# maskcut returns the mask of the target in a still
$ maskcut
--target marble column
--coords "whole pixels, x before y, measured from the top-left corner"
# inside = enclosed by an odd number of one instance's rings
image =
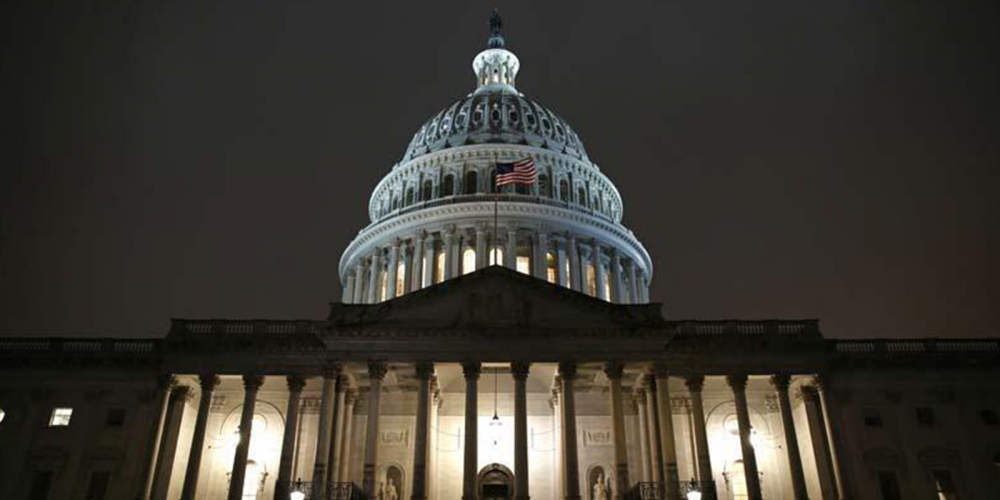
[[[454,258],[454,242],[456,235],[455,233],[456,229],[454,225],[447,225],[443,237],[443,248],[445,256],[444,261],[444,273],[443,271],[444,280],[450,280],[454,275],[454,266],[453,262]]]
[[[477,446],[478,442],[477,426],[478,422],[478,381],[481,371],[481,362],[466,362],[462,364],[466,383],[465,412],[465,432],[462,500],[476,500],[477,496],[478,452]]]
[[[538,232],[536,236],[535,252],[534,273],[535,277],[542,280],[547,280],[547,274],[548,264],[547,260],[548,246],[548,235],[543,232]]]
[[[643,379],[643,386],[646,396],[647,422],[650,465],[650,472],[649,481],[657,483],[662,482],[662,466],[661,443],[659,435],[657,400],[655,386],[655,379],[653,375],[646,375]]]
[[[396,295],[396,297],[406,294],[412,291],[411,287],[412,277],[412,269],[415,267],[414,262],[414,251],[411,247],[410,241],[404,241],[401,247],[400,257],[403,264],[403,273],[397,277],[400,285],[400,289]]]
[[[299,433],[299,412],[301,404],[301,395],[306,382],[304,378],[290,375],[286,379],[289,395],[285,418],[285,424],[277,479],[275,485],[274,500],[289,500],[293,481],[292,472],[295,460],[295,450],[296,440]]]
[[[400,253],[401,240],[397,237],[390,248],[387,273],[388,273],[386,292],[386,300],[395,298],[398,278],[398,268]]]
[[[322,392],[317,438],[317,445],[312,480],[315,488],[324,488],[326,483],[332,425],[336,409],[336,387],[342,368],[340,364],[328,363],[324,368]]]
[[[428,472],[427,468],[428,450],[428,421],[430,410],[430,379],[433,374],[434,368],[433,364],[429,362],[421,362],[416,364],[416,375],[418,386],[417,403],[416,426],[414,441],[413,478],[411,500],[425,500],[427,496],[427,478]]]
[[[352,303],[354,293],[355,281],[355,276],[352,270],[348,275],[346,279],[346,283],[344,286],[342,297],[342,303],[346,303],[348,304]]]
[[[831,379],[828,375],[815,377],[825,428],[830,454],[830,460],[833,471],[835,485],[839,500],[848,500],[852,498],[849,476],[842,460],[842,452],[843,446],[838,429],[844,429],[839,424],[839,414],[834,406],[834,402],[831,396]]]
[[[428,477],[427,484],[428,496],[431,498],[438,498],[437,490],[438,474],[438,449],[439,409],[442,402],[441,396],[436,376],[432,375],[430,385],[431,399],[429,423],[429,433],[428,444],[429,448],[428,461]]]
[[[610,261],[611,275],[611,296],[610,300],[615,303],[622,304],[626,303],[623,294],[624,289],[623,278],[621,270],[622,263],[621,259],[620,252],[617,248],[613,248]]]
[[[612,417],[612,428],[616,475],[616,482],[613,493],[613,500],[619,500],[629,487],[627,447],[626,441],[624,420],[622,387],[623,365],[618,362],[608,362],[605,367],[605,373],[609,381],[610,391],[610,402]]]
[[[346,376],[342,375],[337,378],[336,391],[335,409],[329,440],[330,444],[327,462],[327,473],[326,480],[328,484],[337,483],[337,475],[339,471],[340,451],[343,437],[340,431],[343,424],[345,405],[345,396],[347,388],[349,382]]]
[[[257,395],[264,379],[258,375],[243,375],[245,391],[239,431],[240,438],[235,451],[227,500],[241,500],[245,480],[246,469],[252,432],[253,419]]]
[[[370,500],[376,498],[375,479],[377,462],[380,395],[382,382],[387,372],[388,366],[384,361],[372,360],[368,364],[368,370],[370,382],[368,397],[367,420],[365,454],[365,459],[363,469],[363,488]]]
[[[755,453],[751,440],[752,431],[746,395],[746,385],[748,379],[746,375],[729,375],[726,379],[733,392],[739,429],[743,463],[747,490],[748,500],[762,500],[762,495]]]
[[[803,465],[801,459],[788,390],[789,390],[790,378],[787,374],[778,374],[771,377],[771,382],[776,392],[781,416],[792,486],[795,500],[808,500],[808,496],[805,483]]]
[[[513,270],[516,270],[517,246],[517,226],[513,224],[509,224],[507,228],[507,233],[506,248],[504,258],[506,267]]]
[[[693,431],[695,442],[697,470],[699,480],[703,482],[714,481],[711,465],[710,451],[708,441],[702,393],[704,384],[704,376],[688,376],[685,381],[690,394],[692,418],[694,425]],[[711,496],[704,495],[705,500],[715,500],[714,490]]]
[[[137,495],[138,500],[150,500],[158,463],[158,459],[168,408],[168,403],[175,378],[171,375],[164,374],[156,377],[156,386],[154,399],[155,419],[151,419],[144,450],[141,481],[138,488]]]
[[[211,407],[214,391],[220,380],[213,374],[199,376],[201,392],[196,420],[182,488],[181,500],[193,500],[196,494],[207,426],[207,422]]]
[[[832,465],[830,459],[829,444],[825,430],[825,425],[818,391],[814,385],[801,385],[800,392],[805,409],[807,429],[813,452],[812,457],[816,467],[820,493],[819,497],[823,499],[836,499],[837,495]]]
[[[488,226],[485,221],[480,221],[476,223],[475,230],[475,236],[476,266],[477,270],[485,268],[489,264],[488,247],[488,231],[487,233]]]
[[[369,272],[369,279],[367,303],[372,304],[379,302],[381,299],[381,254],[381,249],[376,249],[371,258],[371,262]]]
[[[599,242],[595,239],[592,244],[591,259],[594,266],[595,272],[596,292],[595,296],[603,300],[611,300],[607,295],[605,286],[607,277],[605,273],[603,252],[601,250]]]
[[[660,447],[666,496],[666,500],[681,500],[677,464],[676,443],[673,425],[672,406],[669,390],[669,375],[663,367],[659,367],[655,370],[659,426]]]
[[[638,430],[640,445],[642,478],[641,481],[648,482],[652,482],[651,462],[649,444],[649,431],[647,421],[647,400],[645,391],[640,389],[636,391],[635,396],[638,419]]]
[[[350,473],[352,450],[354,411],[357,399],[357,391],[354,389],[349,389],[345,398],[345,406],[343,427],[341,433],[343,437],[341,441],[339,468],[337,474],[337,480],[341,482],[351,482]]]
[[[639,291],[642,303],[649,303],[649,293],[648,295],[649,278],[644,271],[640,280],[639,286],[640,286]]]
[[[427,235],[424,251],[424,263],[422,271],[422,281],[420,288],[426,287],[434,284],[436,261],[436,243],[437,239],[436,234],[432,233]]]
[[[628,264],[629,294],[631,303],[635,304],[639,304],[643,302],[639,296],[635,262],[630,260]]]
[[[562,286],[568,288],[570,287],[570,279],[568,271],[567,273],[568,265],[568,258],[566,248],[566,243],[564,239],[559,239],[557,242],[557,261],[558,271],[557,269],[558,283]]]
[[[554,417],[554,424],[553,428],[559,430],[554,437],[555,443],[555,459],[554,478],[553,482],[556,490],[555,499],[562,499],[565,494],[565,474],[562,474],[565,454],[565,444],[562,438],[563,424],[561,378],[557,375],[555,378],[555,385],[552,390],[552,394]]]
[[[581,282],[581,291],[586,294],[597,298],[596,275],[596,268],[594,268],[594,280],[595,286],[592,291],[590,287],[589,270],[593,265],[591,257],[593,253],[591,247],[586,245],[581,245],[578,250],[579,251],[581,268],[580,270]]]
[[[413,240],[413,254],[411,268],[407,270],[410,275],[410,290],[415,291],[420,290],[423,286],[423,276],[425,263],[424,252],[425,239],[427,235],[426,231],[420,229],[416,234]]]
[[[153,483],[152,498],[157,499],[165,499],[173,476],[173,469],[185,406],[191,397],[191,392],[189,387],[182,385],[173,387],[170,394],[168,410],[159,447],[157,469]]]
[[[530,369],[530,362],[512,362],[511,371],[514,382],[514,448],[515,481],[514,500],[526,500],[530,499],[529,488],[529,469],[527,409],[526,383]]]
[[[364,262],[364,258],[359,258],[355,266],[355,286],[353,292],[353,297],[351,301],[352,304],[359,304],[363,302],[365,296],[364,293],[364,286],[365,282],[364,278],[365,274]]]
[[[581,261],[579,253],[579,248],[575,237],[571,235],[568,240],[570,267],[570,287],[576,291],[584,291],[585,288],[581,282],[586,277],[581,275]]]
[[[563,438],[565,450],[564,463],[565,487],[565,500],[580,500],[579,468],[578,461],[577,436],[574,384],[577,372],[575,362],[564,361],[559,363],[559,371],[562,383],[563,405]]]

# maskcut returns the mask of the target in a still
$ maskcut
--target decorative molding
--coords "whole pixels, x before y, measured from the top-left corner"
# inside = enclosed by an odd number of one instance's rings
[[[613,445],[613,437],[610,429],[602,428],[596,429],[585,429],[582,431],[583,439],[583,445],[586,447],[605,447]]]
[[[400,430],[381,430],[379,434],[379,445],[382,446],[397,447],[395,446],[404,447],[408,447],[410,438],[409,430]]]

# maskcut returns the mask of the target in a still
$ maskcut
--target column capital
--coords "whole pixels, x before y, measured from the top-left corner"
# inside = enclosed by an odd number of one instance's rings
[[[333,379],[338,378],[343,368],[343,367],[340,363],[333,361],[328,361],[323,364],[322,370],[324,379]]]
[[[157,388],[161,390],[165,390],[173,387],[176,381],[175,377],[171,374],[164,373],[162,374],[158,374],[155,378],[155,383]]]
[[[289,392],[294,393],[300,393],[304,389],[306,382],[305,378],[297,375],[287,375],[286,378],[286,382]]]
[[[610,361],[605,364],[604,371],[608,379],[613,380],[619,380],[623,377],[624,369],[624,364],[618,361]]]
[[[664,380],[669,378],[670,372],[666,364],[661,362],[656,362],[651,370],[651,372],[657,380]]]
[[[818,391],[816,385],[804,385],[800,387],[800,391],[803,399],[807,401],[813,402],[817,402],[819,397]]]
[[[204,374],[199,376],[199,383],[202,391],[212,391],[219,385],[220,381],[219,377],[213,374]]]
[[[185,385],[179,385],[173,387],[170,394],[170,402],[187,401],[191,399],[191,395],[190,388]]]
[[[489,225],[487,221],[481,221],[483,220],[475,222],[475,232],[478,236],[484,234],[488,229]]]
[[[368,372],[369,376],[372,380],[376,380],[381,381],[385,376],[387,372],[388,368],[387,363],[383,360],[368,360]]]
[[[832,391],[833,379],[832,375],[828,373],[821,374],[817,374],[813,376],[814,383],[816,387],[820,393]]]
[[[734,375],[730,375],[726,376],[727,384],[732,388],[734,392],[745,392],[748,379],[748,376],[744,374],[738,374]]]
[[[356,401],[358,397],[358,390],[351,388],[346,393],[345,397],[345,401],[347,405],[353,405]]]
[[[770,381],[775,390],[787,393],[790,383],[790,376],[787,374],[774,374],[770,379]]]
[[[559,373],[563,380],[572,380],[576,378],[577,372],[577,365],[575,361],[560,361],[558,365],[559,367]]]
[[[247,391],[255,391],[259,390],[262,385],[264,381],[264,376],[257,374],[243,374],[243,380],[244,386]]]
[[[510,363],[511,374],[515,380],[526,380],[529,374],[531,362],[516,361]]]
[[[478,380],[480,376],[482,368],[481,362],[475,361],[468,361],[462,363],[463,374],[467,380]]]
[[[422,229],[420,231],[419,229],[415,235],[415,238],[419,241],[420,241],[424,240],[427,236],[428,234],[426,230]]]
[[[415,367],[416,375],[419,380],[430,380],[434,373],[434,364],[431,362],[417,362]]]
[[[655,377],[654,373],[647,372],[640,376],[641,386],[644,390],[649,391],[655,390]]]
[[[336,377],[336,381],[335,388],[335,392],[345,392],[349,386],[350,380],[347,376],[342,373]]]
[[[702,392],[704,385],[705,377],[702,375],[690,375],[685,377],[685,383],[690,393],[698,393]]]

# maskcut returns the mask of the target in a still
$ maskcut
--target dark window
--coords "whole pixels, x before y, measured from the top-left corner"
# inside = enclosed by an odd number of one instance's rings
[[[478,173],[475,171],[468,171],[465,176],[465,194],[474,194],[478,192]]]
[[[122,408],[114,408],[108,410],[106,417],[106,426],[111,427],[123,427],[125,420],[126,410]]]
[[[427,201],[431,199],[433,194],[432,193],[432,185],[431,181],[425,181],[423,185],[422,200]]]
[[[515,184],[515,192],[518,194],[530,194],[529,191],[529,186],[525,184]]]
[[[28,500],[48,500],[54,472],[50,471],[38,471],[33,474],[31,488],[28,496]]]
[[[568,198],[570,193],[569,190],[569,184],[565,179],[560,182],[560,199],[564,202],[568,202]]]
[[[455,180],[453,175],[447,175],[444,180],[444,185],[440,196],[450,196],[454,194],[454,188]]]
[[[883,426],[883,423],[880,411],[875,408],[868,408],[863,411],[863,417],[864,423],[866,427],[874,427],[879,428]]]
[[[916,418],[919,425],[926,427],[931,427],[935,424],[935,419],[934,414],[932,409],[927,407],[921,407],[916,409]]]
[[[981,411],[981,417],[984,423],[989,426],[998,426],[998,417],[995,411],[991,409],[985,409]]]
[[[405,198],[405,205],[408,206],[414,203],[414,192],[413,188],[407,188]]]
[[[937,494],[939,500],[953,500],[957,499],[955,485],[950,471],[946,470],[934,470],[933,475]]]
[[[895,473],[891,471],[878,471],[877,476],[882,500],[900,500],[901,496],[898,482]]]
[[[551,188],[551,184],[547,175],[542,175],[538,177],[539,191],[539,195],[542,196],[552,198]]]
[[[581,186],[578,190],[577,203],[584,206],[587,206],[587,201],[586,190],[582,187]]]
[[[110,479],[110,472],[102,471],[92,473],[85,500],[105,500],[106,495]]]
[[[492,193],[496,193],[496,173],[495,169],[491,169],[489,173],[490,181],[490,192]]]

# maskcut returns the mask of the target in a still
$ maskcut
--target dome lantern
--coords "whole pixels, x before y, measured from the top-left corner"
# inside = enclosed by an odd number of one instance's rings
[[[487,91],[507,91],[516,93],[515,84],[516,75],[519,69],[519,60],[513,53],[505,49],[506,40],[502,32],[502,21],[496,8],[490,18],[490,35],[487,45],[487,49],[477,55],[473,62],[473,68],[478,83],[477,93]]]

